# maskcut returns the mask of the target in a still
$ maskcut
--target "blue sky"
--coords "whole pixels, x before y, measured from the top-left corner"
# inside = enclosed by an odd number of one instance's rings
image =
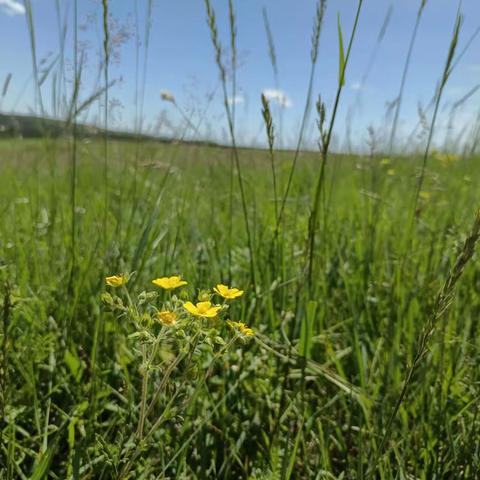
[[[237,72],[236,127],[241,143],[262,143],[266,140],[261,121],[260,93],[266,90],[282,90],[283,106],[273,107],[280,145],[290,147],[295,144],[304,107],[310,64],[310,39],[316,4],[315,0],[234,0],[240,65]],[[214,55],[206,22],[204,0],[153,0],[152,23],[146,77],[143,129],[148,130],[155,126],[162,135],[181,135],[185,126],[182,116],[170,103],[161,100],[160,91],[169,91],[175,98],[178,106],[195,125],[199,122],[198,136],[227,142],[226,124]],[[372,125],[381,139],[389,127],[385,117],[386,105],[396,97],[411,34],[421,0],[365,0],[346,76],[346,81],[335,131],[338,149],[345,145],[347,121],[351,126],[351,137],[356,148],[366,148],[367,127]],[[417,107],[419,102],[425,107],[432,96],[443,69],[459,4],[456,0],[428,0],[424,11],[408,77],[400,116],[399,139],[405,139],[418,121]],[[115,128],[134,128],[137,103],[135,99],[136,72],[143,70],[143,41],[147,0],[111,0],[109,4],[112,17],[125,34],[123,44],[118,47],[119,61],[113,61],[109,76],[117,81],[109,93],[115,104],[108,122]],[[12,80],[0,106],[3,111],[38,112],[33,85],[31,51],[23,0],[0,0],[0,85],[11,72]],[[314,85],[314,98],[321,94],[328,107],[332,105],[338,79],[338,52],[337,15],[340,15],[344,38],[347,42],[353,23],[357,2],[353,0],[329,0],[320,41],[319,58]],[[102,39],[101,24],[101,2],[97,0],[79,0],[80,49],[85,51],[86,59],[80,102],[102,85],[97,74]],[[453,73],[446,88],[440,116],[437,142],[444,133],[451,105],[480,83],[480,35],[478,35]],[[44,67],[59,53],[59,34],[55,0],[31,0],[38,61],[48,57]],[[464,17],[457,54],[480,25],[480,1],[463,0],[460,7]],[[73,0],[58,0],[62,17],[68,20],[65,56],[66,90],[71,88]],[[455,116],[454,133],[462,131],[477,115],[480,97],[480,91],[471,96]],[[221,41],[227,48],[229,40],[227,0],[213,0]],[[266,8],[275,45],[279,76],[276,84],[269,59],[262,9]],[[41,88],[46,111],[51,114],[52,80],[55,67]],[[101,109],[98,103],[82,116],[82,120],[95,123],[100,117]],[[306,146],[314,145],[318,136],[312,119],[307,129]],[[382,41],[376,50],[378,35],[389,8],[392,14]],[[139,69],[136,68],[136,30],[141,40]],[[374,63],[365,79],[367,68],[375,52]],[[187,127],[186,136],[194,135]]]

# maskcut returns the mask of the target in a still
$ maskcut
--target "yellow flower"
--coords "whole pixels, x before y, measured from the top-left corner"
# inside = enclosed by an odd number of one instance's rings
[[[158,278],[152,281],[153,284],[164,289],[174,289],[187,284],[187,282],[183,280],[182,280],[180,276],[173,276],[169,277],[166,277]]]
[[[175,324],[176,323],[177,315],[175,312],[170,312],[172,311],[164,310],[166,311],[161,311],[156,314],[158,320],[164,325],[170,326]]]
[[[233,329],[238,331],[241,335],[248,336],[252,336],[254,335],[254,331],[244,323],[242,322],[237,322],[229,320],[225,322]]]
[[[129,276],[126,274],[121,274],[119,275],[115,275],[106,277],[105,280],[106,284],[113,287],[119,287],[126,284],[129,280]]]
[[[395,174],[395,170],[393,169],[389,169],[387,172],[388,175],[390,176],[394,176]]]
[[[217,286],[213,288],[215,292],[226,299],[234,299],[243,295],[244,291],[237,288],[229,288],[228,286],[221,284],[217,284]]]
[[[455,154],[444,153],[434,152],[436,153],[432,154],[436,159],[441,161],[444,165],[448,165],[459,160],[459,156]]]
[[[381,160],[381,164],[384,165],[389,165],[391,162],[390,158],[386,157]]]
[[[221,308],[220,306],[212,306],[211,302],[207,301],[202,302],[198,302],[195,306],[193,303],[189,302],[184,303],[184,308],[190,313],[195,316],[211,318],[215,317]]]

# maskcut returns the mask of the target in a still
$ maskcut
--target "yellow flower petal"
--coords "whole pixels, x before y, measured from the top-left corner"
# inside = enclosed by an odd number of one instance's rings
[[[185,302],[184,307],[188,312],[195,316],[210,318],[212,318],[216,316],[221,308],[220,306],[212,306],[211,302],[206,301],[204,302],[199,302],[195,305],[191,302]]]
[[[176,323],[177,315],[175,312],[170,312],[172,311],[164,310],[166,311],[161,311],[156,314],[158,320],[164,325],[168,325],[168,326],[172,325]]]
[[[191,302],[185,302],[183,306],[188,312],[194,315],[198,314],[197,313],[197,309],[193,303]]]
[[[216,284],[218,285],[214,288],[214,292],[226,299],[234,299],[239,297],[243,295],[244,291],[237,288],[231,288],[225,285],[221,284]]]
[[[237,331],[240,335],[245,336],[252,336],[254,335],[254,331],[244,323],[242,322],[236,322],[231,320],[227,320],[226,323],[233,329]]]
[[[164,289],[174,289],[187,284],[187,282],[183,280],[182,280],[180,276],[173,276],[169,277],[163,277],[152,280],[152,283],[157,286]]]
[[[129,278],[130,277],[126,274],[122,274],[118,275],[114,275],[106,277],[105,280],[106,284],[113,287],[118,287],[124,285],[128,282]]]

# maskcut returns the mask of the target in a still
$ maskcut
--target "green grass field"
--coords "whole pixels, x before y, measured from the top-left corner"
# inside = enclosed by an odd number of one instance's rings
[[[103,178],[104,143],[99,140],[78,140],[75,204],[72,200],[71,140],[10,140],[0,143],[2,171],[0,178],[0,277],[2,285],[1,372],[2,412],[0,478],[26,478],[249,478],[253,479],[316,478],[475,478],[480,469],[479,364],[480,262],[475,255],[454,287],[455,295],[439,305],[435,300],[450,273],[472,227],[478,202],[479,158],[446,159],[430,156],[415,214],[412,210],[421,158],[388,159],[372,156],[331,156],[326,169],[311,275],[304,270],[308,260],[308,225],[312,193],[321,162],[320,154],[301,153],[277,236],[274,196],[268,151],[239,150],[251,244],[249,251],[237,177],[231,177],[231,150],[214,147],[109,141],[108,146],[108,179]],[[220,282],[246,290],[220,320],[182,317],[183,301],[202,299]],[[277,189],[284,191],[293,153],[284,152],[276,156]],[[150,283],[154,278],[180,274],[189,284],[169,293]],[[183,319],[172,325],[161,325],[154,312],[172,304]],[[434,329],[402,395],[402,386],[429,324]],[[105,275],[133,273],[127,285],[117,289],[105,285]],[[224,323],[226,318],[250,325],[255,335],[240,337]],[[111,308],[116,294],[127,307]]]

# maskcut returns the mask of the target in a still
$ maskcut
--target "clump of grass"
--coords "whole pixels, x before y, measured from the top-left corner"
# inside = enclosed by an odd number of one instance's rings
[[[480,211],[476,216],[471,230],[465,241],[463,246],[442,287],[437,294],[435,300],[432,310],[420,333],[416,350],[412,361],[406,372],[402,388],[397,398],[396,402],[387,422],[383,436],[371,465],[371,475],[375,474],[378,462],[392,434],[393,424],[402,404],[406,397],[407,391],[411,384],[415,373],[429,351],[430,342],[433,335],[438,326],[439,322],[447,313],[452,303],[455,292],[455,288],[466,266],[470,261],[474,254],[476,246],[480,238]]]
[[[253,242],[249,221],[249,217],[247,205],[246,194],[238,151],[236,141],[234,123],[234,116],[229,104],[228,98],[227,81],[227,72],[222,59],[222,47],[217,30],[215,13],[211,5],[210,0],[205,0],[205,4],[207,16],[207,22],[209,27],[212,43],[215,53],[215,60],[219,71],[223,94],[223,102],[226,113],[228,126],[237,175],[240,193],[243,214],[248,243],[250,262],[250,272],[252,285],[255,287],[256,283],[256,272]],[[233,76],[235,76],[236,62],[236,41],[235,18],[232,3],[229,3],[230,8],[229,13],[231,32],[232,62],[234,69]]]

